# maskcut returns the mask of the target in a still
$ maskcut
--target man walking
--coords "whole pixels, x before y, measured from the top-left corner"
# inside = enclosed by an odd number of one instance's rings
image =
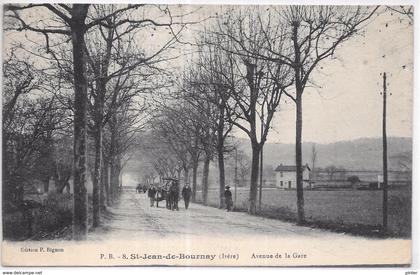
[[[157,191],[154,185],[151,185],[151,186],[148,191],[148,196],[150,200],[150,206],[153,207],[154,205],[155,196]]]
[[[191,190],[189,183],[186,183],[182,190],[182,196],[184,200],[185,205],[185,209],[188,209],[189,204],[192,191]]]
[[[232,194],[230,190],[229,191],[230,187],[226,185],[224,195],[225,198],[226,208],[228,212],[231,211],[233,204],[232,198]]]
[[[172,210],[179,210],[178,206],[179,196],[179,186],[178,179],[177,181],[176,179],[172,181],[169,191],[169,195],[171,199],[170,208]]]

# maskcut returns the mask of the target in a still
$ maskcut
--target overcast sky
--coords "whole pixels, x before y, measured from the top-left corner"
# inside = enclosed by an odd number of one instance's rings
[[[378,137],[382,135],[382,77],[380,73],[385,71],[388,75],[389,91],[393,94],[388,97],[388,136],[412,137],[413,52],[413,28],[406,22],[399,23],[395,15],[386,14],[379,17],[368,26],[364,37],[357,37],[347,42],[337,51],[338,61],[330,62],[330,60],[321,64],[323,73],[316,73],[313,78],[321,88],[315,89],[307,89],[303,97],[303,140],[324,143],[367,137]],[[295,135],[295,107],[291,105],[282,105],[273,122],[274,131],[269,134],[268,141],[273,142],[294,143]]]
[[[413,28],[407,21],[399,22],[395,14],[386,13],[381,15],[368,25],[363,36],[355,37],[343,44],[336,52],[337,60],[326,59],[319,67],[319,71],[312,74],[312,78],[320,88],[306,88],[303,98],[303,141],[323,143],[354,139],[364,137],[380,137],[382,133],[382,77],[380,73],[387,72],[389,85],[388,89],[392,94],[388,99],[388,136],[412,137],[413,37]],[[273,128],[268,137],[268,142],[294,143],[295,135],[295,108],[293,104],[281,104],[272,124]],[[167,41],[167,30],[160,34],[158,30],[153,37],[146,33],[150,43],[144,43],[143,37],[141,45],[146,46],[156,45],[156,41]],[[204,6],[192,17],[201,18],[220,10],[218,6]],[[186,12],[196,10],[198,6],[185,6],[180,8]],[[234,131],[235,136],[246,137],[242,131]],[[187,32],[183,36],[193,35],[195,31]],[[177,65],[183,60],[176,60]],[[25,39],[21,34],[19,39]],[[7,41],[4,46],[7,50]]]
[[[356,36],[343,44],[335,53],[336,60],[328,59],[321,63],[318,70],[312,74],[312,78],[320,88],[306,88],[303,98],[303,141],[309,142],[326,143],[368,137],[382,137],[382,78],[381,73],[387,72],[389,86],[388,90],[393,94],[388,97],[388,122],[387,130],[389,136],[412,137],[413,54],[413,26],[409,24],[407,19],[400,22],[396,13],[385,12],[373,20],[364,30],[364,35]],[[294,143],[295,137],[295,105],[290,104],[281,104],[272,124],[273,128],[268,136],[268,142]],[[198,13],[205,14],[197,17],[202,18],[221,9],[217,6],[203,6]],[[246,134],[239,130],[235,130],[234,135],[239,137],[248,138]]]

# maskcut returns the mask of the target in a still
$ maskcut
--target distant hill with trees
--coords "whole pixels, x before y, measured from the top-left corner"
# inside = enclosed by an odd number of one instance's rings
[[[321,167],[334,166],[339,167],[341,166],[348,170],[378,170],[382,169],[382,138],[362,138],[359,139],[335,142],[334,143],[322,144],[308,142],[302,144],[303,156],[303,162],[312,165],[312,146],[315,145],[317,156],[316,166]],[[402,170],[411,169],[412,139],[404,137],[388,137],[388,153],[391,170]],[[295,153],[294,152],[294,144],[274,143],[267,143],[264,147],[264,165],[271,165],[275,167],[281,163],[286,164],[294,164]],[[236,139],[239,148],[250,155],[250,146],[248,141],[244,139]]]

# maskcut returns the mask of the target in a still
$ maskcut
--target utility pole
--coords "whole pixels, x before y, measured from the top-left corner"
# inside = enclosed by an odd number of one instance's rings
[[[383,76],[383,119],[382,123],[383,129],[382,127],[383,133],[383,228],[386,230],[388,223],[388,182],[387,159],[387,145],[386,122],[386,103],[387,91],[386,74],[384,71]]]
[[[234,210],[236,207],[237,191],[237,181],[238,183],[237,176],[237,171],[238,167],[237,162],[237,149],[235,146],[235,174],[234,185],[235,189],[234,190]]]

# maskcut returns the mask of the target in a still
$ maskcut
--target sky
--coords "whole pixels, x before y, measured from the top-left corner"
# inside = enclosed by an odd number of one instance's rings
[[[396,13],[385,12],[370,22],[363,31],[363,35],[355,36],[338,48],[335,54],[336,60],[328,59],[320,63],[317,71],[312,74],[312,80],[318,85],[317,89],[309,87],[305,90],[303,101],[303,142],[329,143],[338,141],[369,137],[380,137],[382,133],[382,77],[381,73],[386,72],[388,77],[388,91],[393,94],[388,97],[387,131],[389,136],[412,137],[413,63],[413,26],[408,24],[408,20],[399,21]],[[295,108],[293,104],[281,104],[272,124],[273,128],[269,134],[267,141],[274,143],[294,143],[295,137]],[[224,13],[219,5],[207,6],[187,6],[173,6],[178,14],[186,14],[184,21],[197,22],[217,13]],[[182,41],[195,42],[197,31],[211,23],[207,20],[200,24],[191,24],[182,33]],[[232,134],[238,137],[248,138],[246,134],[237,128]],[[168,39],[166,32],[161,34],[156,33],[154,39],[163,40]],[[171,66],[178,66],[184,62],[180,56]],[[193,50],[187,45],[183,45],[181,51],[188,53]]]
[[[309,142],[326,143],[368,137],[382,137],[382,78],[381,73],[386,71],[389,85],[387,90],[391,93],[387,101],[387,131],[389,136],[412,137],[413,63],[413,28],[406,22],[395,21],[396,17],[389,14],[383,14],[367,26],[364,37],[356,37],[342,45],[336,53],[339,60],[321,63],[322,70],[313,74],[313,79],[320,88],[307,88],[303,96],[303,141]],[[295,108],[293,104],[282,105],[273,122],[273,130],[268,137],[268,142],[294,143],[295,135]]]
[[[406,21],[398,22],[396,14],[384,13],[371,22],[366,28],[363,36],[357,36],[344,43],[336,52],[336,60],[326,59],[311,76],[319,88],[308,87],[305,91],[303,97],[303,142],[309,142],[326,143],[368,137],[380,137],[382,133],[382,72],[387,72],[389,85],[388,89],[391,94],[388,98],[387,132],[389,136],[412,137],[413,63],[413,27]],[[272,124],[273,128],[268,135],[268,142],[294,143],[295,135],[295,106],[291,103],[280,105]],[[146,33],[139,45],[146,47],[155,47],[158,41],[167,41],[167,29],[160,34],[156,32],[153,38],[150,33]],[[218,6],[203,6],[195,16],[188,16],[186,20],[191,20],[204,17],[219,10]],[[181,6],[185,13],[196,10],[197,6]],[[243,132],[236,130],[233,135],[247,138]],[[195,32],[191,31],[183,34],[184,38]],[[175,64],[183,61],[176,59]]]
[[[412,137],[413,74],[413,26],[406,20],[399,21],[397,13],[385,12],[370,22],[363,31],[363,35],[355,36],[340,46],[335,53],[336,60],[327,59],[320,63],[317,71],[312,74],[312,80],[316,83],[317,88],[310,87],[306,88],[303,98],[303,142],[327,143],[362,138],[382,137],[382,73],[386,72],[388,80],[388,101],[387,128],[388,136],[405,137]],[[272,123],[273,128],[268,135],[267,142],[276,143],[295,143],[295,106],[291,103],[280,105]],[[196,16],[202,18],[210,14],[221,11],[217,6],[203,6]],[[236,129],[232,135],[243,138],[249,138],[243,131]]]

